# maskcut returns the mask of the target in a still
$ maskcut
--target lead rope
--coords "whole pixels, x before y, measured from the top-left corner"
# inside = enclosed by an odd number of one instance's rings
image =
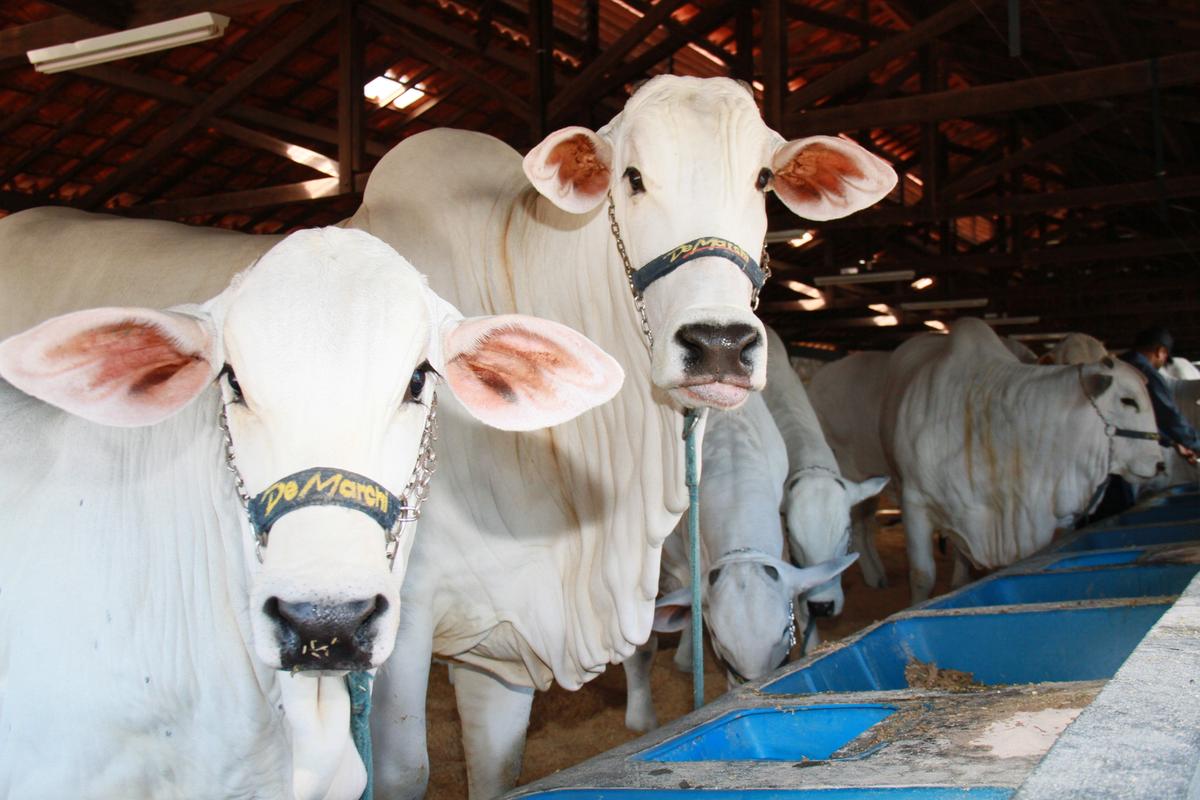
[[[696,710],[704,705],[703,626],[700,573],[699,506],[699,474],[695,431],[698,423],[706,415],[707,409],[689,409],[684,413],[683,436],[685,444],[685,482],[689,493],[688,526],[691,561],[692,596],[691,600],[693,648],[692,653],[693,703]],[[654,337],[649,323],[643,294],[638,290],[635,278],[635,270],[627,251],[616,216],[614,199],[611,190],[607,193],[609,226],[623,267],[643,333],[652,355],[654,346]],[[760,260],[764,283],[771,275],[768,252],[764,241]],[[759,304],[760,288],[754,285],[751,303],[752,310],[757,310]]]
[[[433,393],[420,440],[417,461],[401,497],[405,511],[398,516],[394,525],[385,532],[386,556],[392,569],[403,535],[409,526],[419,521],[421,505],[428,498],[431,479],[436,469],[437,461],[434,445],[436,441],[437,395]],[[350,734],[366,771],[366,784],[359,800],[373,800],[373,756],[369,720],[371,705],[371,687],[374,676],[371,671],[351,671],[345,677],[350,703]],[[251,499],[236,463],[233,442],[228,420],[226,404],[222,401],[219,422],[224,442],[226,467],[233,475],[235,491],[248,518]],[[263,551],[267,545],[267,531],[255,530],[256,545],[255,553],[259,563],[263,562]]]

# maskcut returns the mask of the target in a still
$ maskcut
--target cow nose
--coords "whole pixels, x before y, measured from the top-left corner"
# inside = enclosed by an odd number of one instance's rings
[[[369,665],[374,634],[372,622],[387,609],[388,601],[381,594],[371,598],[333,604],[324,604],[305,601],[291,602],[272,597],[265,603],[264,612],[276,621],[282,666],[291,669],[356,669]]]
[[[761,345],[761,336],[755,328],[745,323],[736,323],[728,325],[717,325],[702,323],[691,323],[680,327],[675,334],[675,341],[683,351],[683,364],[685,372],[696,375],[709,375],[717,377],[749,377],[753,371],[755,352]]]
[[[829,617],[833,615],[835,607],[834,601],[808,601],[807,606],[811,615],[815,617]]]
[[[1164,461],[1159,461],[1156,466],[1156,474],[1161,474],[1166,472],[1166,465]]]

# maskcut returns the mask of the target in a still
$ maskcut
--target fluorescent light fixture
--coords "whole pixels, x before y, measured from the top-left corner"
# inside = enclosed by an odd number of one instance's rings
[[[765,238],[766,243],[781,243],[796,239],[812,238],[816,235],[812,230],[799,228],[792,229],[784,229],[776,231],[768,231]]]
[[[1013,317],[1004,317],[986,318],[982,320],[987,324],[994,327],[1000,326],[1034,324],[1040,322],[1040,316],[1017,316]]]
[[[883,315],[889,315],[893,313],[892,309],[886,303],[875,303],[867,305],[869,309]]]
[[[895,326],[899,324],[899,321],[896,316],[889,314],[872,317],[873,324],[877,326],[884,327]]]
[[[797,248],[801,247],[813,240],[814,236],[813,231],[803,231],[800,235],[787,240],[787,243],[791,246]]]
[[[915,290],[921,291],[930,287],[934,284],[934,279],[930,277],[922,277],[912,282],[911,287]]]
[[[823,297],[818,297],[797,301],[800,308],[805,311],[813,311],[825,308],[826,302]]]
[[[229,21],[227,16],[204,12],[157,23],[59,45],[28,51],[27,56],[36,70],[45,73],[55,73],[131,57],[216,38],[223,34]]]
[[[826,286],[905,281],[912,280],[915,274],[913,270],[895,270],[891,271],[867,272],[856,274],[832,275],[814,277],[813,282],[819,287]]]
[[[919,301],[904,302],[900,303],[900,309],[907,311],[920,311],[938,309],[956,309],[977,308],[987,306],[989,302],[988,298],[965,298],[967,299],[947,300]]]
[[[943,332],[947,332],[948,330],[946,323],[940,320],[930,319],[923,322],[928,327],[936,331]]]
[[[782,285],[795,292],[814,299],[823,297],[822,293],[816,288],[802,282],[794,280],[783,280]]]

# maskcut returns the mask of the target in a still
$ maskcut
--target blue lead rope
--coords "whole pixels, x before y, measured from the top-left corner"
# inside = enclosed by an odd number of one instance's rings
[[[704,706],[704,663],[703,623],[701,600],[698,464],[696,449],[696,427],[702,415],[701,411],[690,409],[685,413],[683,432],[685,443],[685,480],[689,493],[688,530],[691,555],[692,662],[693,702],[695,710]]]
[[[346,679],[350,700],[350,731],[357,750],[366,770],[367,781],[359,800],[373,800],[373,764],[369,717],[371,705],[371,683],[374,677],[367,671],[356,671],[348,674]]]

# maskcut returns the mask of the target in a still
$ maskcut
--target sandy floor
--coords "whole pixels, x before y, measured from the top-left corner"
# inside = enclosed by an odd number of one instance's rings
[[[622,668],[614,667],[575,693],[556,688],[535,697],[521,781],[526,783],[570,766],[639,736],[624,727],[625,682]],[[889,579],[889,587],[878,591],[864,586],[858,566],[851,567],[845,576],[846,610],[839,618],[817,622],[823,640],[839,639],[908,606],[907,563],[901,526],[884,527],[877,544]],[[466,797],[466,775],[453,695],[445,666],[435,665],[430,682],[428,707],[431,778],[428,796],[431,800],[456,800]],[[691,678],[673,668],[674,639],[665,637],[656,658],[652,679],[655,707],[661,724],[691,711]],[[706,696],[710,701],[725,691],[725,677],[718,672],[710,651],[706,660]],[[947,591],[953,562],[935,550],[938,560],[938,582],[934,593]]]

